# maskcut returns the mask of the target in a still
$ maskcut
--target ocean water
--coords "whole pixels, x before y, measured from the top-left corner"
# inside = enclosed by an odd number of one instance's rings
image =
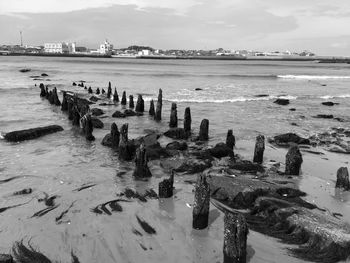
[[[135,181],[132,177],[133,163],[120,162],[116,153],[101,145],[102,138],[109,132],[112,123],[116,122],[119,128],[125,122],[129,122],[129,138],[135,138],[145,134],[145,129],[167,130],[171,102],[177,102],[179,121],[181,126],[185,107],[191,106],[193,131],[197,133],[202,119],[207,118],[210,123],[210,145],[224,140],[228,129],[233,129],[237,142],[236,152],[247,158],[252,158],[256,134],[263,134],[267,137],[286,132],[294,132],[306,136],[325,131],[331,127],[349,127],[350,115],[350,64],[321,64],[310,62],[155,60],[28,57],[4,57],[0,58],[0,132],[5,133],[14,130],[54,124],[61,125],[65,131],[34,140],[11,144],[0,139],[0,180],[16,176],[14,180],[0,185],[0,208],[21,204],[0,214],[0,253],[8,252],[15,241],[22,240],[28,241],[53,260],[70,263],[71,250],[84,262],[222,262],[223,216],[214,209],[209,229],[205,231],[192,231],[191,226],[193,194],[191,186],[183,183],[189,176],[176,177],[175,186],[177,190],[176,196],[169,200],[123,203],[123,212],[106,215],[97,215],[91,212],[92,207],[116,198],[116,194],[128,187],[141,191],[147,188],[154,188],[157,192],[157,183],[169,174],[156,160],[149,165],[154,177],[148,182]],[[120,106],[98,106],[106,112],[105,128],[94,130],[96,142],[87,142],[71,124],[58,107],[53,106],[39,97],[39,89],[35,84],[43,83],[59,90],[69,90],[86,94],[84,88],[72,86],[72,82],[82,81],[88,86],[107,90],[109,80],[117,89],[120,97],[124,90],[128,95],[133,94],[136,103],[137,94],[143,94],[147,111],[150,99],[156,99],[159,89],[163,89],[163,119],[161,123],[157,123],[147,116],[124,119],[114,119],[110,116]],[[304,155],[303,174],[297,181],[301,189],[308,193],[307,200],[331,211],[343,213],[343,220],[350,222],[350,195],[334,192],[334,182],[336,171],[340,166],[348,166],[349,156],[325,152],[326,156]],[[249,262],[301,262],[289,255],[284,245],[274,239],[252,232],[248,238]],[[157,229],[157,236],[133,235],[133,229],[140,231],[135,215],[145,219]],[[56,195],[57,208],[40,217],[32,216],[45,207],[44,203],[36,201],[46,195]],[[267,145],[265,159],[283,162],[286,151]],[[318,114],[332,114],[347,122],[311,118]],[[13,192],[29,187],[33,188],[33,194],[26,196],[11,196]],[[290,105],[282,107],[272,102],[277,98],[290,98]],[[81,192],[73,191],[86,183],[97,185]],[[325,101],[332,101],[340,104],[333,107],[327,107],[320,104]],[[48,76],[35,81],[31,76],[39,76],[45,72]],[[61,221],[55,219],[71,206]],[[23,68],[31,68],[30,72],[22,73],[18,71]],[[162,138],[163,145],[169,141]]]

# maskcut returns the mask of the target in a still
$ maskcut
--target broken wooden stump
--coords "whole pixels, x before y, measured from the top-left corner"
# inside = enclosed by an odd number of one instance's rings
[[[346,191],[348,191],[350,190],[350,186],[349,175],[347,167],[340,167],[337,172],[336,188],[342,188]]]
[[[173,190],[174,176],[174,172],[172,171],[169,179],[165,179],[159,183],[158,188],[159,186],[159,194],[158,192],[159,198],[169,198],[173,196]]]
[[[63,97],[61,106],[61,110],[63,111],[67,111],[68,109],[68,105],[66,93],[67,92],[63,91]]]
[[[126,123],[127,124],[123,124],[120,131],[120,137],[119,148],[119,158],[123,160],[129,161],[132,160],[133,154],[133,149],[131,149],[131,146],[128,140],[128,124]]]
[[[294,144],[289,149],[286,155],[285,174],[288,175],[298,175],[300,174],[300,170],[303,159],[299,149],[298,145]]]
[[[246,248],[247,244],[248,226],[244,217],[244,216],[239,213],[233,213],[226,210],[224,218],[224,241],[223,250],[224,258],[223,263],[246,263],[246,256],[247,252]]]
[[[91,86],[88,88],[88,93],[91,94],[93,93]]]
[[[107,94],[107,98],[110,98],[112,93],[111,82],[109,82],[108,87]]]
[[[45,135],[61,131],[63,131],[63,127],[56,125],[51,125],[49,126],[40,127],[22,130],[13,131],[5,134],[4,138],[8,141],[13,142],[35,139]]]
[[[261,164],[263,161],[263,156],[265,148],[265,137],[263,135],[259,135],[256,137],[256,141],[254,155],[253,162],[255,162]]]
[[[138,97],[135,110],[137,112],[144,112],[144,101],[141,94],[139,94]]]
[[[81,123],[82,127],[86,140],[91,141],[95,140],[95,138],[92,133],[93,131],[93,125],[91,115],[88,113],[81,118]]]
[[[13,258],[11,255],[7,254],[0,254],[0,263],[14,263]]]
[[[114,122],[111,126],[111,130],[109,134],[106,135],[102,141],[102,145],[107,146],[114,148],[118,148],[120,140],[120,134],[117,126]]]
[[[192,225],[194,229],[203,229],[207,227],[208,225],[209,212],[210,202],[210,187],[206,179],[205,175],[201,173],[201,174],[198,175],[195,190],[193,209],[193,220]]]
[[[141,144],[137,150],[136,151],[135,164],[136,166],[134,171],[133,176],[139,178],[147,178],[152,176],[148,166],[148,158],[147,156],[146,149],[143,143],[141,143]]]
[[[126,93],[127,92],[123,91],[121,103],[121,105],[126,105],[127,104]]]
[[[104,94],[106,93],[104,89],[102,87],[102,89],[101,93]]]
[[[157,99],[156,111],[154,117],[154,118],[156,121],[160,121],[161,120],[162,104],[162,89],[159,89],[158,100]]]
[[[46,96],[46,92],[45,87],[43,83],[39,83],[41,84],[39,86],[41,91],[40,92],[40,97],[45,97]]]
[[[201,141],[207,141],[209,138],[208,134],[209,132],[209,120],[207,119],[203,119],[200,125],[200,128],[198,140]]]
[[[226,144],[230,149],[234,149],[235,145],[235,136],[233,135],[233,131],[231,128],[229,131],[228,129],[226,140]]]
[[[134,102],[133,95],[130,95],[129,98],[129,108],[134,108]]]
[[[57,106],[61,106],[61,103],[58,97],[57,90],[57,88],[55,87],[52,92],[53,92],[53,104]]]
[[[149,114],[150,116],[154,116],[155,114],[155,112],[154,103],[153,98],[150,102]]]
[[[96,94],[99,95],[100,93],[100,89],[98,87],[96,90]]]
[[[72,109],[72,115],[73,119],[72,120],[72,125],[75,126],[80,126],[80,117],[81,119],[80,114],[78,108],[79,107],[75,104]]]
[[[119,98],[116,88],[115,88],[113,97],[113,101],[115,102],[119,102]]]
[[[171,108],[170,118],[169,127],[172,128],[176,128],[178,125],[177,111],[177,107],[176,103],[172,103]]]
[[[184,128],[185,132],[190,133],[191,131],[191,121],[192,123],[191,114],[190,107],[188,107],[185,109],[184,118]]]

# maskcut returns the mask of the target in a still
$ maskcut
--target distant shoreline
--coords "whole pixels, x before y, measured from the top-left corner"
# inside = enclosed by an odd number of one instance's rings
[[[320,63],[346,63],[350,64],[350,58],[346,57],[316,56],[309,57],[283,56],[252,56],[248,57],[242,56],[231,56],[227,55],[223,56],[185,56],[165,55],[133,56],[104,55],[96,54],[55,54],[41,53],[37,54],[25,53],[10,53],[2,56],[28,56],[51,57],[73,57],[102,58],[109,58],[132,59],[147,59],[170,60],[177,59],[186,60],[229,60],[252,61],[314,61]]]

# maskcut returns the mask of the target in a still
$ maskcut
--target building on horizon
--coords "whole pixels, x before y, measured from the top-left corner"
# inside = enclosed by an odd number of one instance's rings
[[[76,44],[74,43],[69,43],[61,42],[59,43],[45,43],[44,46],[44,52],[46,53],[50,53],[67,54],[71,54],[76,52],[75,50]]]
[[[99,50],[97,51],[101,54],[108,55],[112,53],[113,49],[113,45],[109,43],[107,39],[106,40],[102,45],[101,43]]]

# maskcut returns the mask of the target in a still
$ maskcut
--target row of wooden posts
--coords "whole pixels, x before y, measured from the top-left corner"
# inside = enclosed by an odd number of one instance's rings
[[[224,217],[224,263],[241,262],[246,262],[246,247],[248,228],[245,218],[239,213],[234,213],[227,211]],[[61,107],[62,111],[67,111],[69,119],[72,120],[73,125],[79,126],[84,119],[83,129],[87,139],[93,140],[91,117],[89,113],[89,106],[85,103],[79,103],[79,98],[75,95],[69,95],[64,91],[62,105],[59,101],[56,88],[50,91],[41,84],[40,85],[41,91],[40,96],[48,98],[51,103]],[[210,198],[210,188],[205,174],[199,174],[196,183],[195,188],[192,225],[194,229],[205,229],[208,225]],[[114,122],[111,127],[110,138],[112,147],[118,148],[119,153],[119,157],[125,160],[131,160],[133,155],[133,147],[128,138],[128,123],[123,124],[119,132],[117,125]],[[136,177],[150,177],[152,175],[148,167],[148,160],[146,150],[143,142],[136,151],[135,160],[135,169],[133,175]],[[298,146],[292,146],[289,150],[286,156],[286,174],[299,174],[302,158]],[[160,198],[170,198],[173,194],[174,173],[172,172],[170,178],[162,181],[158,184]],[[253,162],[261,164],[263,161],[263,156],[265,148],[265,136],[259,135],[256,139]],[[162,90],[159,91],[156,109],[154,107],[154,101],[150,100],[150,105],[149,114],[159,121],[161,120],[162,102]],[[205,119],[201,122],[198,140],[205,141],[209,139],[209,120]],[[171,104],[170,120],[169,124],[170,128],[178,128],[177,107],[176,103]],[[191,112],[189,107],[186,107],[184,115],[184,128],[185,132],[191,132]],[[226,145],[233,150],[235,145],[235,138],[232,130],[228,130],[226,140]],[[140,112],[144,112],[144,102],[141,94],[139,95],[136,105],[136,111]],[[121,105],[127,105],[126,92],[124,91],[122,96]],[[134,108],[133,96],[129,95],[129,107]],[[113,99],[115,102],[119,102],[118,94],[115,88]],[[111,84],[109,82],[107,97],[110,98],[112,94]]]

